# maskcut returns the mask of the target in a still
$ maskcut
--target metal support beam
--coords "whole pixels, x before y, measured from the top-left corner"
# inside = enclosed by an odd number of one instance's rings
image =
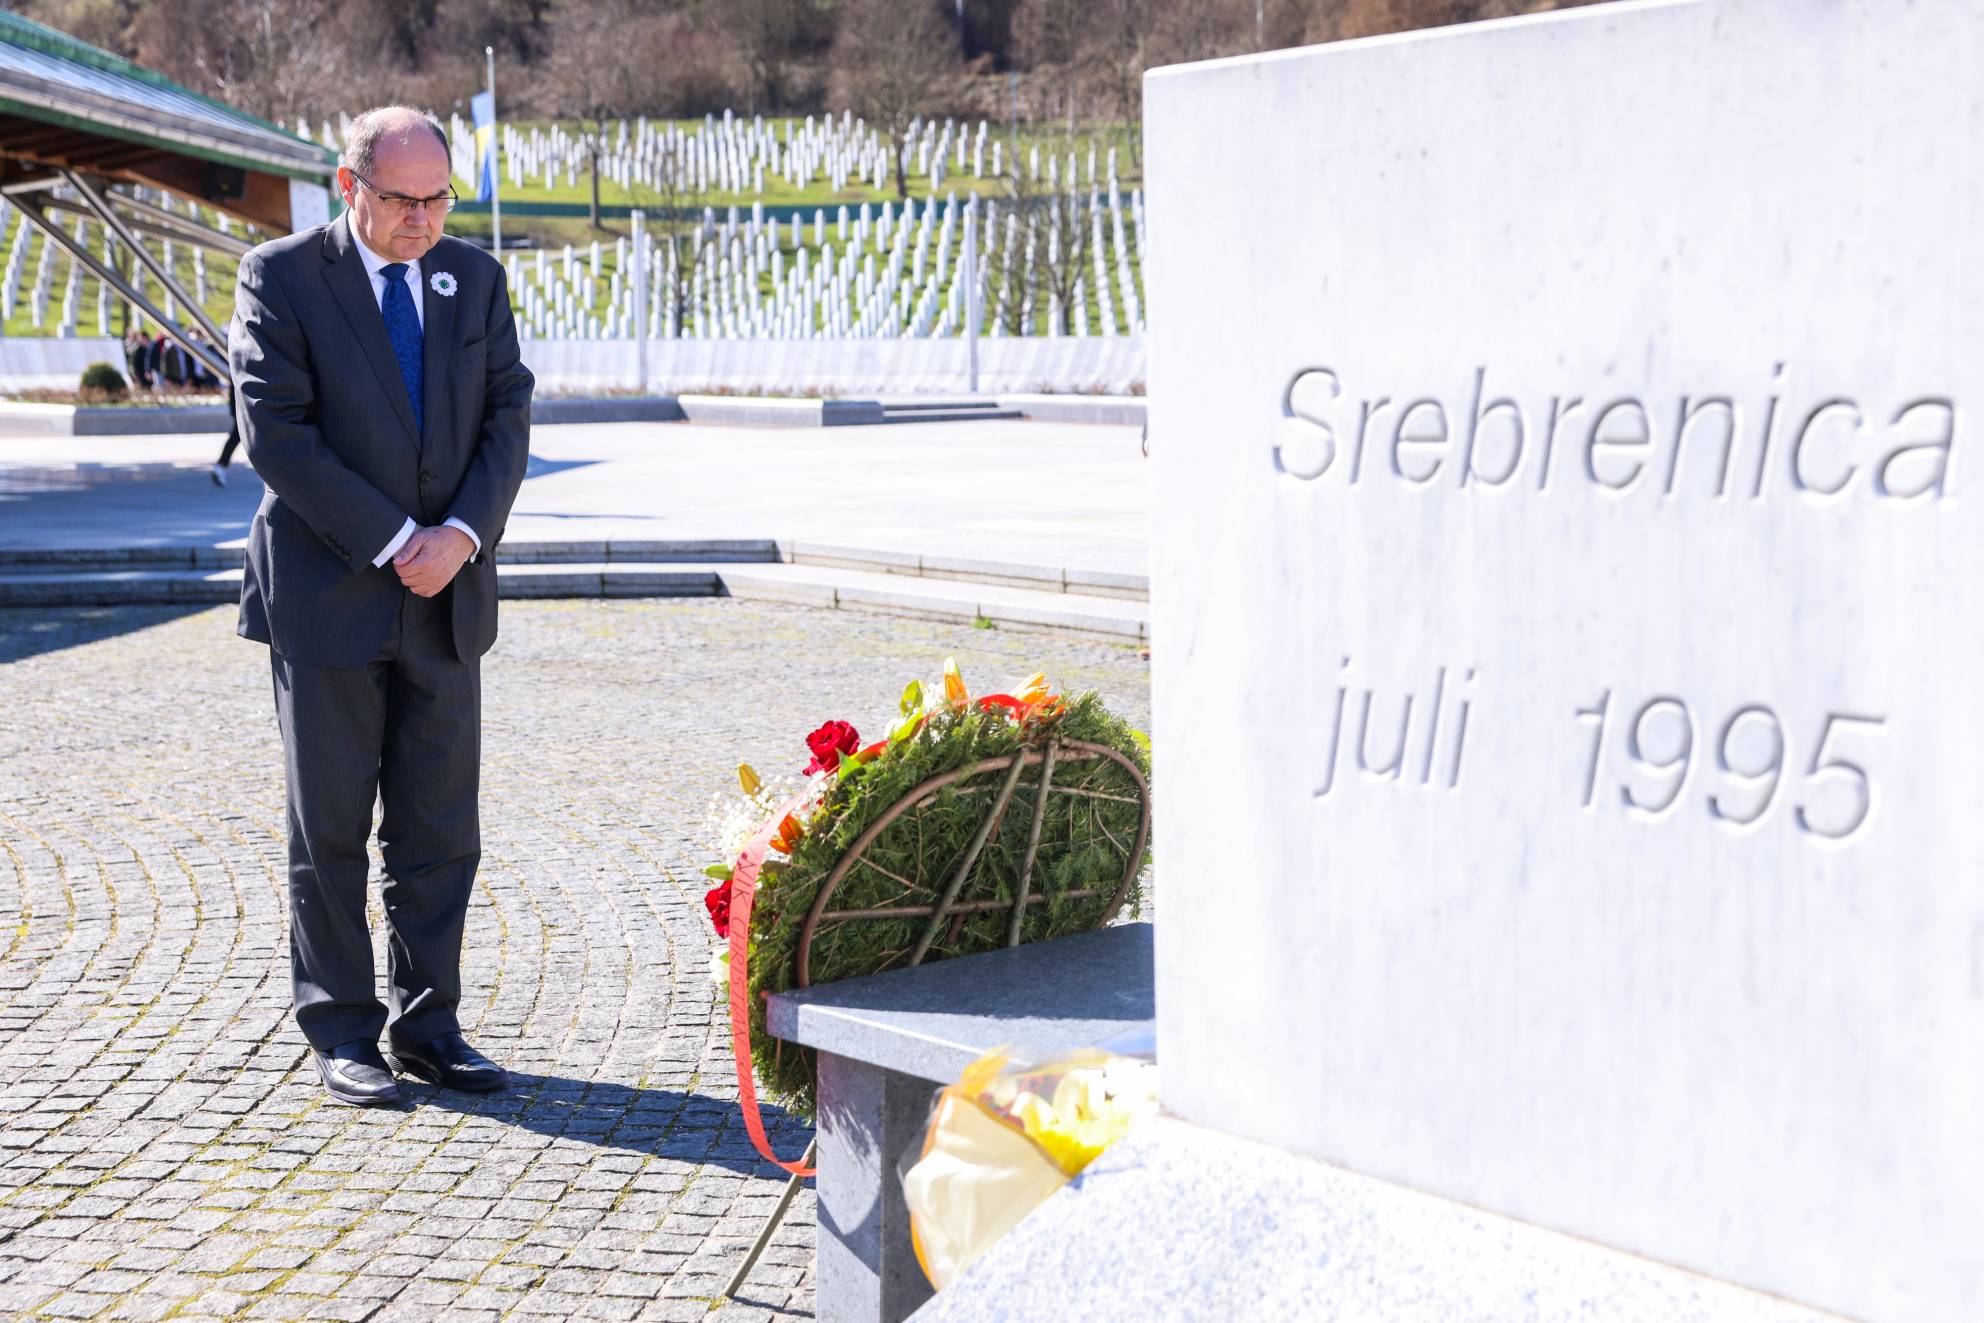
[[[238,258],[246,255],[254,245],[200,223],[195,220],[124,193],[106,192],[106,199],[120,209],[148,218],[160,225],[175,226],[183,232],[186,241]]]
[[[231,376],[225,357],[216,349],[193,340],[188,332],[130,284],[121,273],[103,263],[61,228],[36,201],[24,200],[16,204],[24,217],[51,241],[56,243],[128,302],[144,312],[161,327],[164,333],[213,370],[223,382]],[[193,308],[190,297],[169,279],[162,282],[181,302]],[[132,246],[143,257],[143,249]],[[225,343],[216,336],[215,345]]]
[[[217,346],[225,344],[226,338],[198,302],[179,285],[171,273],[138,239],[92,185],[72,170],[64,169],[61,176],[77,191],[91,211],[129,247],[138,260],[185,309]],[[224,379],[228,376],[224,362],[216,369]]]
[[[105,200],[121,209],[138,212],[143,219],[129,219],[125,222],[135,232],[203,248],[238,260],[251,250],[251,245],[174,214],[117,193],[105,192]],[[84,205],[64,198],[52,197],[43,204],[50,209],[95,219],[98,213]]]

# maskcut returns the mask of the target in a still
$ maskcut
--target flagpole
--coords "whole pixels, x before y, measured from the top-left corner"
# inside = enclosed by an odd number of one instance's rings
[[[493,46],[485,46],[488,93],[490,97],[491,125],[491,139],[489,157],[491,180],[492,251],[500,262],[502,243],[500,212],[500,139],[496,111]]]

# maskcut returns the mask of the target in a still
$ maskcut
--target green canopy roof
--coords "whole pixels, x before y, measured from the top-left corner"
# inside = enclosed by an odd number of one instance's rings
[[[327,185],[335,169],[336,153],[254,116],[180,86],[150,70],[15,14],[0,11],[0,183],[59,166],[148,183],[231,207],[252,219],[277,219],[274,210],[286,217],[286,180]],[[246,173],[247,178],[214,172],[212,165]]]

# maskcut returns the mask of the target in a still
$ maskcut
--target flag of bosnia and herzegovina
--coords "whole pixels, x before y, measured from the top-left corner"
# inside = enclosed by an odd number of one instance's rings
[[[476,200],[480,202],[492,200],[496,191],[496,163],[495,112],[493,92],[485,91],[473,96],[471,102],[479,167]]]

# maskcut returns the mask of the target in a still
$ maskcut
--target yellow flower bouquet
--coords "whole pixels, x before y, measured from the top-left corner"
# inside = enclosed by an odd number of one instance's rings
[[[903,1175],[913,1244],[922,1267],[934,1286],[941,1290],[1019,1222],[1157,1106],[1155,1063],[1091,1050],[1036,1066],[1014,1067],[1003,1050],[985,1056],[939,1094],[918,1160]]]

